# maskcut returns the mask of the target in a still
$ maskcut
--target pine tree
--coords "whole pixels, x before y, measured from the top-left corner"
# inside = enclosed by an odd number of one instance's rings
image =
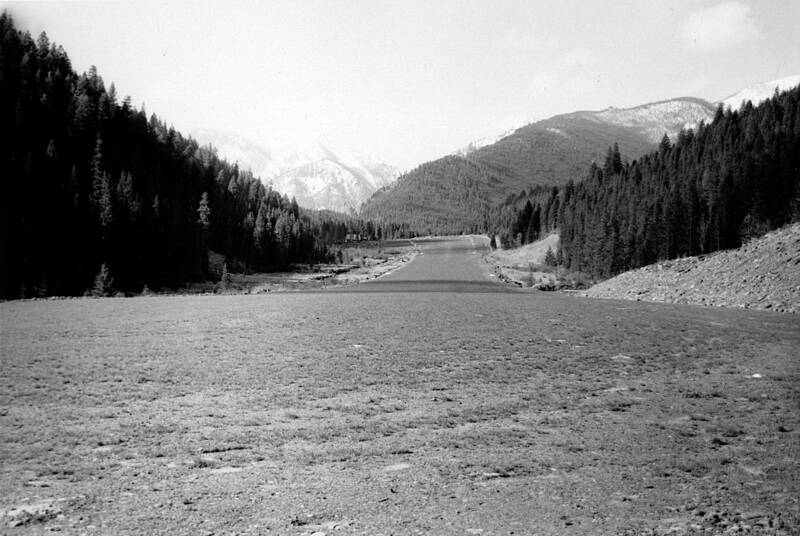
[[[262,201],[259,207],[253,230],[253,240],[254,246],[258,254],[262,254],[265,248],[265,244],[268,221],[266,203]]]
[[[92,191],[90,200],[96,211],[97,217],[101,227],[107,227],[113,219],[112,207],[111,190],[108,174],[103,170],[103,143],[101,138],[98,134],[96,143],[94,156],[91,163],[92,169]]]
[[[113,279],[106,264],[102,263],[99,271],[94,280],[94,283],[90,293],[93,297],[105,297],[111,295],[113,288]]]
[[[553,251],[549,246],[545,256],[545,260],[544,261],[546,265],[551,266],[557,266],[558,262],[556,256]]]
[[[197,211],[198,215],[198,223],[203,230],[207,230],[210,226],[210,220],[211,210],[209,202],[208,193],[203,191],[199,204]]]

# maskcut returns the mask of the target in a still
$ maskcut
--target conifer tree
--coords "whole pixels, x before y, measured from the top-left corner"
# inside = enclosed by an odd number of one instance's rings
[[[210,220],[211,210],[208,196],[208,192],[203,192],[201,197],[197,211],[198,215],[198,223],[204,231],[209,229],[210,225]]]
[[[111,189],[108,174],[104,171],[103,164],[103,143],[99,133],[96,142],[94,155],[91,163],[92,173],[92,191],[90,200],[95,209],[100,226],[104,228],[110,224],[113,218],[112,209]]]
[[[106,297],[111,295],[114,281],[106,264],[107,263],[102,263],[99,271],[95,277],[93,286],[90,292],[91,295],[95,297]]]

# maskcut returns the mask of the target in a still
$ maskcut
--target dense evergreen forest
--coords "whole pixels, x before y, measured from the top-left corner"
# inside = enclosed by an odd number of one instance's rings
[[[76,74],[64,49],[51,43],[44,32],[35,42],[29,33],[17,30],[6,11],[0,17],[0,130],[4,142],[0,148],[0,175],[4,187],[0,219],[0,274],[2,296],[77,295],[89,289],[102,268],[114,289],[138,293],[146,285],[152,289],[210,277],[207,252],[211,249],[252,269],[269,270],[293,263],[321,261],[331,255],[326,245],[343,239],[347,232],[375,233],[372,226],[342,215],[301,210],[295,202],[264,186],[256,176],[218,158],[213,147],[202,147],[154,116],[132,106],[129,97],[120,100],[112,83],[108,88],[94,67],[82,75]]]
[[[506,245],[517,245],[537,240],[543,233],[559,228],[561,241],[560,261],[570,269],[605,277],[661,260],[737,247],[745,240],[800,219],[800,87],[773,97],[755,108],[749,101],[738,110],[719,109],[710,125],[701,124],[696,131],[684,130],[673,143],[665,136],[657,150],[631,162],[624,161],[617,146],[610,148],[602,166],[593,163],[585,179],[576,183],[571,181],[559,189],[537,188],[508,200],[493,212],[491,226]]]

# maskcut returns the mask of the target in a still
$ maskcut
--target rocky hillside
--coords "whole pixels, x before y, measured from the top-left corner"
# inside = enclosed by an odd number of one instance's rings
[[[593,287],[583,294],[592,297],[695,304],[760,309],[784,312],[800,313],[800,223],[795,223],[754,240],[735,250],[722,251],[709,255],[667,261],[624,273]]]

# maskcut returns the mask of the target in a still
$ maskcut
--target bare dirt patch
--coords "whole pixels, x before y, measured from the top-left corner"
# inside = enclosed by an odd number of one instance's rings
[[[517,248],[493,251],[485,256],[484,262],[489,266],[494,277],[508,285],[520,288],[530,288],[547,291],[585,289],[593,282],[587,275],[579,272],[571,272],[561,267],[551,266],[546,263],[547,251],[558,252],[559,238],[558,233],[553,233],[538,241]]]
[[[586,291],[585,295],[591,297],[678,303],[688,303],[717,306],[763,309],[784,312],[800,313],[800,224],[793,224],[747,243],[739,249],[719,252],[704,256],[666,261],[625,273],[597,285]]]
[[[490,256],[491,259],[504,266],[536,264],[544,264],[548,249],[557,252],[559,247],[559,237],[558,233],[553,233],[540,240],[517,248],[502,250],[503,249],[495,250]]]
[[[492,251],[485,256],[484,261],[490,268],[492,275],[502,282],[519,287],[539,287],[543,286],[550,287],[556,284],[558,280],[556,268],[545,265],[545,259],[548,249],[557,250],[558,244],[558,234],[552,234],[541,240],[518,248],[508,249],[499,249]]]

